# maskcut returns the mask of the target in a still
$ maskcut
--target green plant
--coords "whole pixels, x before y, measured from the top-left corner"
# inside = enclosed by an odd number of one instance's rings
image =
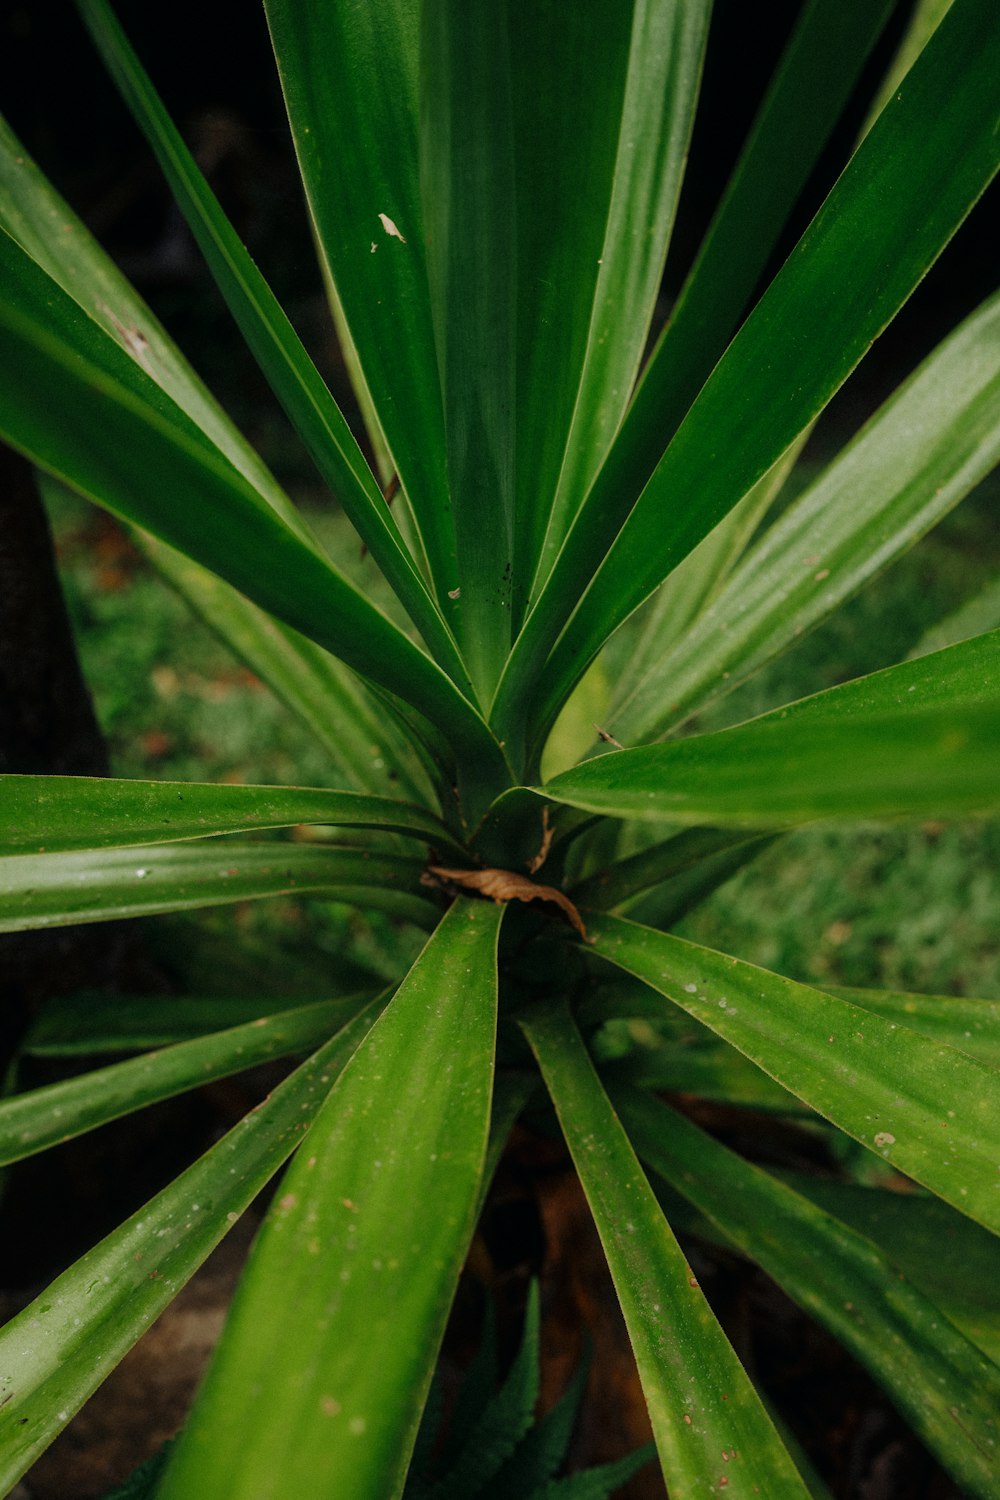
[[[0,1157],[6,1162],[263,1058],[308,1055],[244,1121],[0,1332],[0,1474],[11,1487],[300,1143],[274,1199],[196,1406],[156,1485],[161,1500],[400,1495],[458,1277],[490,1178],[515,1119],[546,1125],[540,1074],[594,1214],[631,1339],[669,1492],[805,1496],[807,1484],[703,1296],[668,1223],[751,1257],[873,1372],[922,1439],[971,1495],[996,1493],[997,1318],[987,1245],[1000,1227],[997,1011],[987,1001],[811,988],[670,935],[677,918],[781,832],[812,821],[990,813],[1000,805],[998,629],[977,635],[725,730],[679,735],[693,714],[817,624],[944,515],[1000,455],[1000,299],[993,297],[947,338],[800,497],[756,537],[813,422],[950,238],[999,165],[1000,11],[993,0],[921,5],[866,135],[812,223],[748,315],[746,310],[794,203],[892,7],[887,0],[811,0],[685,286],[635,390],[691,131],[709,15],[707,0],[512,7],[461,0],[401,0],[372,7],[266,0],[316,242],[383,484],[399,479],[391,510],[353,434],[182,144],[103,0],[80,0],[91,31],[156,152],[251,350],[398,601],[384,613],[350,584],[128,286],[6,132],[0,157],[1,433],[39,466],[132,524],[162,571],[326,745],[335,789],[3,778],[2,930],[166,912],[294,892],[352,903],[431,934],[391,989],[292,1009],[235,1003],[186,1008],[184,1040],[0,1103]],[[661,1088],[777,1115],[824,1141],[830,1159],[877,1161],[912,1193],[775,1171],[745,1158],[654,1095]],[[94,1051],[130,1045],[106,1014],[81,1001],[75,1021]],[[656,1023],[654,1063],[622,1046],[621,1019]],[[328,830],[309,843],[219,838],[302,825]],[[144,1021],[162,1043],[176,1037],[168,1002],[151,1002]],[[642,634],[611,641],[642,605]],[[605,647],[615,668],[612,673],[583,675]]]

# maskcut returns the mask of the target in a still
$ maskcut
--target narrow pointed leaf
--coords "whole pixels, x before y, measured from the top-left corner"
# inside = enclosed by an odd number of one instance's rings
[[[638,495],[652,474],[666,446],[733,335],[791,211],[830,134],[893,7],[891,0],[813,0],[803,7],[695,260],[646,368],[621,431],[598,483],[628,499]]]
[[[516,197],[514,173],[511,66],[506,7],[487,0],[427,0],[421,11],[420,86],[420,174],[431,302],[444,411],[448,471],[456,545],[456,628],[481,702],[488,703],[510,646],[513,548],[516,290]]]
[[[321,1044],[360,1008],[355,1002],[345,1010],[344,1002],[331,1001],[289,1010],[155,1052],[0,1100],[0,1166],[20,1160],[138,1109],[263,1062],[306,1051]]]
[[[283,894],[315,894],[389,912],[424,926],[434,919],[435,906],[420,893],[421,860],[369,855],[361,851],[277,843],[244,844],[213,841],[205,844],[175,844],[0,857],[0,932],[109,920],[225,904]]]
[[[879,1189],[801,1173],[786,1173],[781,1176],[799,1193],[873,1241],[972,1341],[1000,1366],[1000,1296],[997,1285],[997,1238],[935,1197],[926,1194]]]
[[[53,1439],[168,1304],[300,1142],[337,1076],[376,1017],[373,1007],[345,1027],[197,1162],[67,1271],[0,1331],[0,1390],[5,1419],[0,1430],[0,1487],[8,1490]]]
[[[570,894],[577,905],[600,910],[612,910],[645,891],[693,868],[720,852],[738,848],[755,838],[741,830],[707,827],[692,827],[668,839],[613,862],[570,888]]]
[[[660,1102],[632,1093],[615,1096],[624,1123],[642,1159],[716,1224],[796,1302],[827,1329],[875,1376],[911,1425],[964,1489],[983,1500],[991,1500],[995,1491],[1000,1403],[1000,1369],[971,1344],[866,1238],[759,1168],[751,1165]]]
[[[583,507],[535,614],[526,624],[505,695],[514,699],[516,686],[543,670],[542,656],[584,587],[589,586],[545,667],[541,721],[548,724],[602,643],[760,478],[834,394],[933,262],[1000,166],[995,80],[1000,68],[1000,12],[991,0],[957,0],[846,168],[815,219],[713,372],[599,567],[592,572],[622,521],[617,509],[595,503]]]
[[[845,450],[764,535],[682,640],[657,660],[610,723],[616,736],[631,744],[663,733],[697,707],[724,693],[814,627],[929,530],[1000,460],[1000,297],[992,297],[935,351]]]
[[[592,915],[587,925],[593,952],[639,978],[735,1046],[797,1097],[892,1165],[988,1228],[1000,1231],[1000,1075],[958,1051],[840,999],[729,956],[611,916]]]
[[[325,480],[351,520],[439,662],[460,682],[466,678],[447,627],[404,545],[381,492],[346,421],[279,304],[229,222],[161,102],[105,0],[80,0],[80,9],[105,62],[153,150],[220,289],[258,363]]]
[[[145,372],[141,348],[129,353],[100,329],[10,237],[0,232],[0,357],[20,378],[5,384],[0,402],[0,431],[14,447],[91,499],[140,526],[213,569],[267,610],[332,650],[357,671],[416,706],[459,742],[470,735],[494,766],[503,760],[482,720],[446,675],[329,563],[302,533],[285,522]],[[93,433],[108,429],[110,411],[114,411],[114,441],[95,445]]]
[[[433,575],[438,600],[448,619],[455,613],[447,592],[456,588],[454,539],[446,473],[442,403],[429,305],[425,233],[420,200],[418,153],[419,7],[410,0],[386,0],[378,5],[330,5],[321,0],[267,0],[266,10],[303,184],[320,254],[336,294],[394,466],[409,501]]]
[[[271,508],[302,535],[309,535],[299,514],[247,440],[240,433],[192,369],[145,302],[28,155],[5,121],[0,118],[0,225],[88,316],[132,357],[141,356],[142,368],[243,476]]]
[[[822,985],[824,990],[864,1009],[901,1024],[966,1053],[993,1068],[1000,1068],[1000,1000],[977,999]]]
[[[56,852],[69,850],[114,848],[303,824],[321,824],[378,829],[410,835],[424,841],[449,843],[448,833],[434,816],[410,805],[383,798],[327,789],[127,780],[108,778],[0,775],[0,854]]]
[[[524,43],[517,32],[516,57],[527,52],[536,96],[530,171],[522,160],[537,258],[526,270],[531,365],[528,371],[534,423],[543,446],[562,451],[538,579],[544,579],[571,522],[614,439],[638,374],[671,234],[695,113],[712,4],[697,0],[638,0],[625,5],[583,7],[567,35],[568,7],[550,3],[546,20],[554,34]],[[565,370],[563,399],[573,399],[565,428],[554,409],[552,369]],[[571,54],[582,75],[577,89],[565,78],[564,65]],[[532,463],[528,482],[537,485],[548,477]],[[551,351],[538,338],[538,323],[547,324]],[[552,223],[573,224],[573,233],[551,234]],[[568,340],[581,345],[574,361],[563,351]],[[601,156],[592,166],[586,150]]]
[[[281,1015],[305,1002],[293,997],[246,994],[227,996],[136,996],[84,990],[50,998],[33,1021],[19,1047],[21,1055],[65,1058],[145,1050],[190,1041],[220,1031]],[[370,989],[324,1002],[338,1005],[347,1019],[373,998]],[[329,989],[337,990],[335,975]]]
[[[292,1494],[395,1495],[401,1487],[462,1260],[471,1236],[488,1135],[497,999],[496,948],[502,908],[458,899],[333,1091],[291,1172],[260,1236],[202,1391],[168,1468],[159,1500],[198,1494],[201,1500],[260,1500]],[[249,1428],[244,1415],[251,1407],[258,1414]]]
[[[796,824],[817,819],[946,815],[989,811],[1000,806],[998,747],[1000,740],[1000,694],[997,690],[1000,630],[848,683],[721,732],[603,755],[547,782],[542,794],[586,810],[616,816],[713,823],[746,828]]]
[[[521,1025],[537,1057],[601,1237],[632,1344],[667,1485],[679,1495],[704,1491],[724,1477],[778,1500],[807,1494],[741,1365],[710,1310],[666,1222],[566,1008],[546,1004],[521,1017]]]

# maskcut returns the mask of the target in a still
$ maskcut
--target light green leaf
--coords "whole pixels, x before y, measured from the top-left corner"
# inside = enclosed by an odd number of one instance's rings
[[[305,824],[320,824],[377,829],[410,835],[426,842],[450,845],[449,835],[437,818],[421,809],[389,799],[327,789],[127,780],[109,778],[0,775],[0,854],[55,852],[82,849],[106,849]]]
[[[961,1053],[869,1011],[724,954],[610,916],[594,915],[587,922],[594,953],[632,974],[700,1020],[811,1107],[876,1154],[988,1228],[1000,1230],[1000,1075]]]
[[[384,0],[377,5],[330,5],[324,0],[266,0],[265,6],[307,202],[322,259],[337,295],[358,363],[432,570],[438,603],[450,622],[456,618],[456,604],[447,594],[456,587],[454,538],[446,472],[442,405],[430,311],[418,162],[418,64],[420,7],[411,0]]]
[[[369,549],[437,659],[463,687],[469,685],[452,637],[403,543],[383,496],[347,423],[266,282],[233,229],[157,95],[105,0],[78,0],[81,12],[101,55],[154,152],[219,287],[262,370],[322,475]]]
[[[0,1330],[0,1393],[5,1419],[0,1432],[0,1486],[7,1492],[159,1315],[295,1148],[337,1076],[376,1017],[374,1006],[355,1019],[279,1086],[203,1157],[62,1275],[46,1291]]]
[[[309,1050],[340,1029],[361,1007],[355,1002],[329,1001],[289,1010],[155,1052],[0,1100],[0,1166],[20,1160],[117,1118],[215,1079],[232,1075],[258,1063]]]
[[[387,912],[426,927],[434,919],[435,906],[418,892],[422,861],[390,856],[372,856],[357,850],[275,843],[213,842],[0,857],[0,932],[109,920],[225,904],[283,894],[316,894]]]
[[[818,819],[948,815],[987,811],[1000,807],[1000,700],[996,674],[1000,659],[1000,635],[1000,630],[825,691],[731,729],[603,755],[554,778],[538,793],[589,811],[608,815],[749,828],[801,823]]]
[[[1000,166],[995,79],[1000,71],[1000,11],[991,0],[957,0],[846,168],[815,219],[716,367],[622,527],[619,496],[613,506],[597,498],[582,508],[533,617],[528,618],[498,701],[497,722],[503,725],[528,684],[541,682],[535,712],[546,727],[602,643],[765,473],[831,398],[940,252]],[[547,663],[544,659],[571,607],[576,609]],[[615,539],[595,575],[593,569],[616,531]]]
[[[334,1089],[264,1226],[195,1408],[169,1464],[159,1499],[246,1500],[294,1494],[388,1496],[399,1494],[457,1278],[471,1236],[488,1135],[497,998],[496,945],[503,908],[458,899]],[[258,1414],[248,1427],[246,1410]]]
[[[686,635],[654,663],[610,722],[616,736],[628,743],[647,740],[683,721],[690,711],[723,694],[813,628],[936,524],[1000,459],[1000,294],[990,299],[931,355],[845,450],[763,536]]]
[[[519,1020],[537,1057],[601,1237],[632,1344],[667,1485],[679,1495],[703,1491],[731,1471],[750,1495],[755,1487],[774,1500],[808,1495],[736,1356],[714,1318],[662,1214],[628,1140],[597,1077],[581,1039],[565,1007],[553,1004],[535,1006]]]
[[[935,1305],[905,1279],[869,1240],[759,1168],[752,1166],[665,1105],[639,1094],[615,1095],[617,1107],[640,1156],[714,1223],[797,1303],[828,1330],[875,1376],[916,1432],[963,1487],[982,1500],[993,1500],[997,1469],[997,1413],[1000,1409],[1000,1370],[951,1325]]]

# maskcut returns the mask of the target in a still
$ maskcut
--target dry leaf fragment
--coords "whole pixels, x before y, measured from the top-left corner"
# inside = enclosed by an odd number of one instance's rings
[[[386,234],[399,240],[403,243],[406,243],[405,237],[401,233],[392,219],[384,213],[380,212],[378,216]]]
[[[550,821],[548,805],[544,805],[542,809],[542,837],[539,849],[535,856],[527,863],[528,873],[533,875],[544,863],[550,851],[554,833],[554,829]]]
[[[519,900],[523,902],[550,901],[559,906],[574,929],[586,940],[585,926],[577,908],[562,891],[554,887],[540,884],[519,873],[499,868],[487,868],[480,870],[465,870],[430,866],[427,874],[464,889],[475,891],[497,903]]]

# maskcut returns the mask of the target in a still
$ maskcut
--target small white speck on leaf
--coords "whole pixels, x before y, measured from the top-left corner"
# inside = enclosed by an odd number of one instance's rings
[[[461,589],[460,587],[453,590],[449,590],[447,591],[449,599],[455,600],[459,598],[461,594]]]
[[[685,993],[693,994],[697,993],[697,985],[693,983],[689,983],[684,986]]]
[[[378,216],[383,228],[388,236],[396,238],[405,244],[406,240],[392,219],[384,213],[380,212]]]
[[[895,1144],[895,1136],[888,1132],[877,1132],[874,1137],[874,1145],[878,1148],[888,1147]]]

